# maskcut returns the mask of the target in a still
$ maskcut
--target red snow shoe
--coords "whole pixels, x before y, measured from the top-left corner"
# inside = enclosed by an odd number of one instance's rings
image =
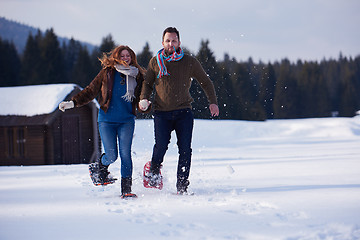
[[[151,161],[150,161],[145,164],[143,172],[143,184],[145,188],[155,188],[161,190],[163,187],[163,179],[161,174],[161,170],[160,169],[159,174],[155,174],[150,172]]]

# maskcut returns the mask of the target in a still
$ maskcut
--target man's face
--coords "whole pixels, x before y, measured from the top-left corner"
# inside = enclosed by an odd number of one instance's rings
[[[162,44],[165,50],[165,53],[168,55],[172,54],[174,51],[174,46],[176,51],[178,50],[180,46],[180,42],[178,38],[176,33],[169,33],[167,32],[164,36]]]

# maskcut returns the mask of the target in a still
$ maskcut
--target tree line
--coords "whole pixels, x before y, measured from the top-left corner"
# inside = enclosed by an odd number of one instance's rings
[[[348,117],[354,116],[355,112],[360,109],[360,56],[353,58],[344,57],[340,54],[338,59],[323,60],[319,62],[298,60],[295,64],[286,59],[272,63],[254,63],[251,58],[244,62],[240,62],[225,53],[223,61],[217,61],[212,51],[209,47],[209,40],[202,40],[198,53],[192,53],[184,47],[184,51],[197,57],[214,84],[218,98],[221,119],[255,120],[282,119],[337,116]],[[13,43],[0,39],[0,87],[42,84],[65,83],[74,83],[84,87],[88,85],[100,70],[101,66],[98,59],[105,52],[111,51],[116,45],[111,35],[104,37],[99,47],[90,52],[80,42],[73,39],[66,43],[60,43],[52,28],[43,33],[38,31],[36,35],[29,35],[24,52],[19,56]],[[210,119],[208,110],[203,108],[208,105],[205,95],[195,80],[191,88],[191,94],[194,99],[193,107],[195,118]],[[138,63],[145,68],[153,54],[150,50],[149,44],[147,42],[141,52],[137,53]],[[146,115],[141,115],[142,118],[152,116]]]

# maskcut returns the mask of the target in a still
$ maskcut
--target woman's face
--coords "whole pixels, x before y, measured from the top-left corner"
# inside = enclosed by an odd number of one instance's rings
[[[128,50],[125,49],[121,51],[120,54],[120,60],[121,60],[125,61],[129,66],[131,62],[131,56]]]

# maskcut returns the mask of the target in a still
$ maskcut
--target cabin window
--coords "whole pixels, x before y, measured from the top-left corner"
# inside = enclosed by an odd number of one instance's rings
[[[8,141],[8,155],[10,158],[14,157],[14,132],[13,128],[9,128],[7,131]]]
[[[19,157],[24,157],[25,155],[25,143],[26,141],[24,132],[24,128],[19,128],[17,131],[17,146],[18,146],[17,148]]]
[[[7,142],[8,140],[7,149],[7,154],[9,158],[21,158],[25,157],[25,145],[26,141],[25,134],[25,129],[22,127],[18,127],[16,128],[8,128],[7,131]]]

